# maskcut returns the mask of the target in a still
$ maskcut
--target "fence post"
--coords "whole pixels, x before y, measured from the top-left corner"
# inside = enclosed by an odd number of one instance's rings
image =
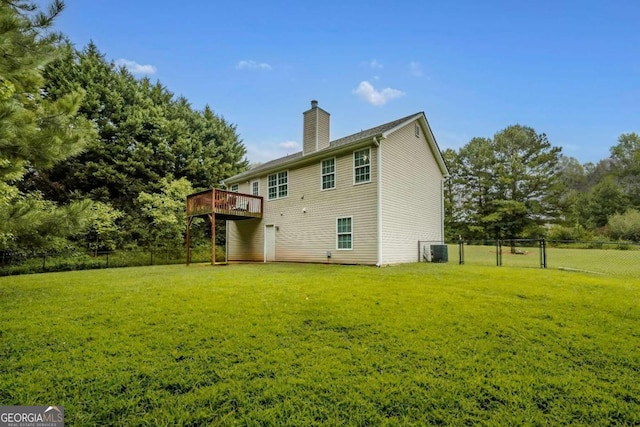
[[[460,238],[458,243],[459,249],[459,265],[463,265],[464,263],[464,241],[461,239]]]
[[[546,245],[546,241],[543,237],[543,239],[541,239],[541,258],[542,256],[541,262],[542,260],[541,268],[547,268],[547,260]]]
[[[502,266],[502,257],[501,242],[499,238],[497,238],[496,241],[496,266]]]
[[[107,251],[106,254],[106,268],[109,268],[109,251]]]

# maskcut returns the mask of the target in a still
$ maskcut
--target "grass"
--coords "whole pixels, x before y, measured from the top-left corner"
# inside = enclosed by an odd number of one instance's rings
[[[486,267],[449,264],[416,264],[385,268],[288,264],[211,266],[161,266],[42,274],[0,278],[0,405],[63,405],[68,425],[292,425],[638,425],[640,421],[640,282],[626,279],[549,270]]]

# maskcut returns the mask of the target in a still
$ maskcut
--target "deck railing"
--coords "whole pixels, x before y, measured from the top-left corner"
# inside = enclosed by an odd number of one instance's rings
[[[261,218],[263,210],[263,198],[259,196],[255,196],[247,194],[227,191],[218,189],[212,189],[187,196],[187,216],[192,216],[203,215],[212,213],[229,216],[242,217]]]

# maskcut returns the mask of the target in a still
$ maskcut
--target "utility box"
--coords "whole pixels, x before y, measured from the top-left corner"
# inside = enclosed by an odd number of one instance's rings
[[[431,262],[444,263],[448,262],[448,245],[431,245]]]

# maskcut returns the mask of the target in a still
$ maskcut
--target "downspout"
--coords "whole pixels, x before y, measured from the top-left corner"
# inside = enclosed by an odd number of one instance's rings
[[[441,180],[441,237],[443,245],[444,243],[444,222],[445,217],[444,196],[444,182],[446,178],[444,176]]]
[[[381,267],[383,262],[382,257],[382,150],[381,143],[375,135],[372,140],[377,148],[377,206],[378,210],[377,215],[377,261],[376,266]],[[384,137],[380,138],[384,140]]]

